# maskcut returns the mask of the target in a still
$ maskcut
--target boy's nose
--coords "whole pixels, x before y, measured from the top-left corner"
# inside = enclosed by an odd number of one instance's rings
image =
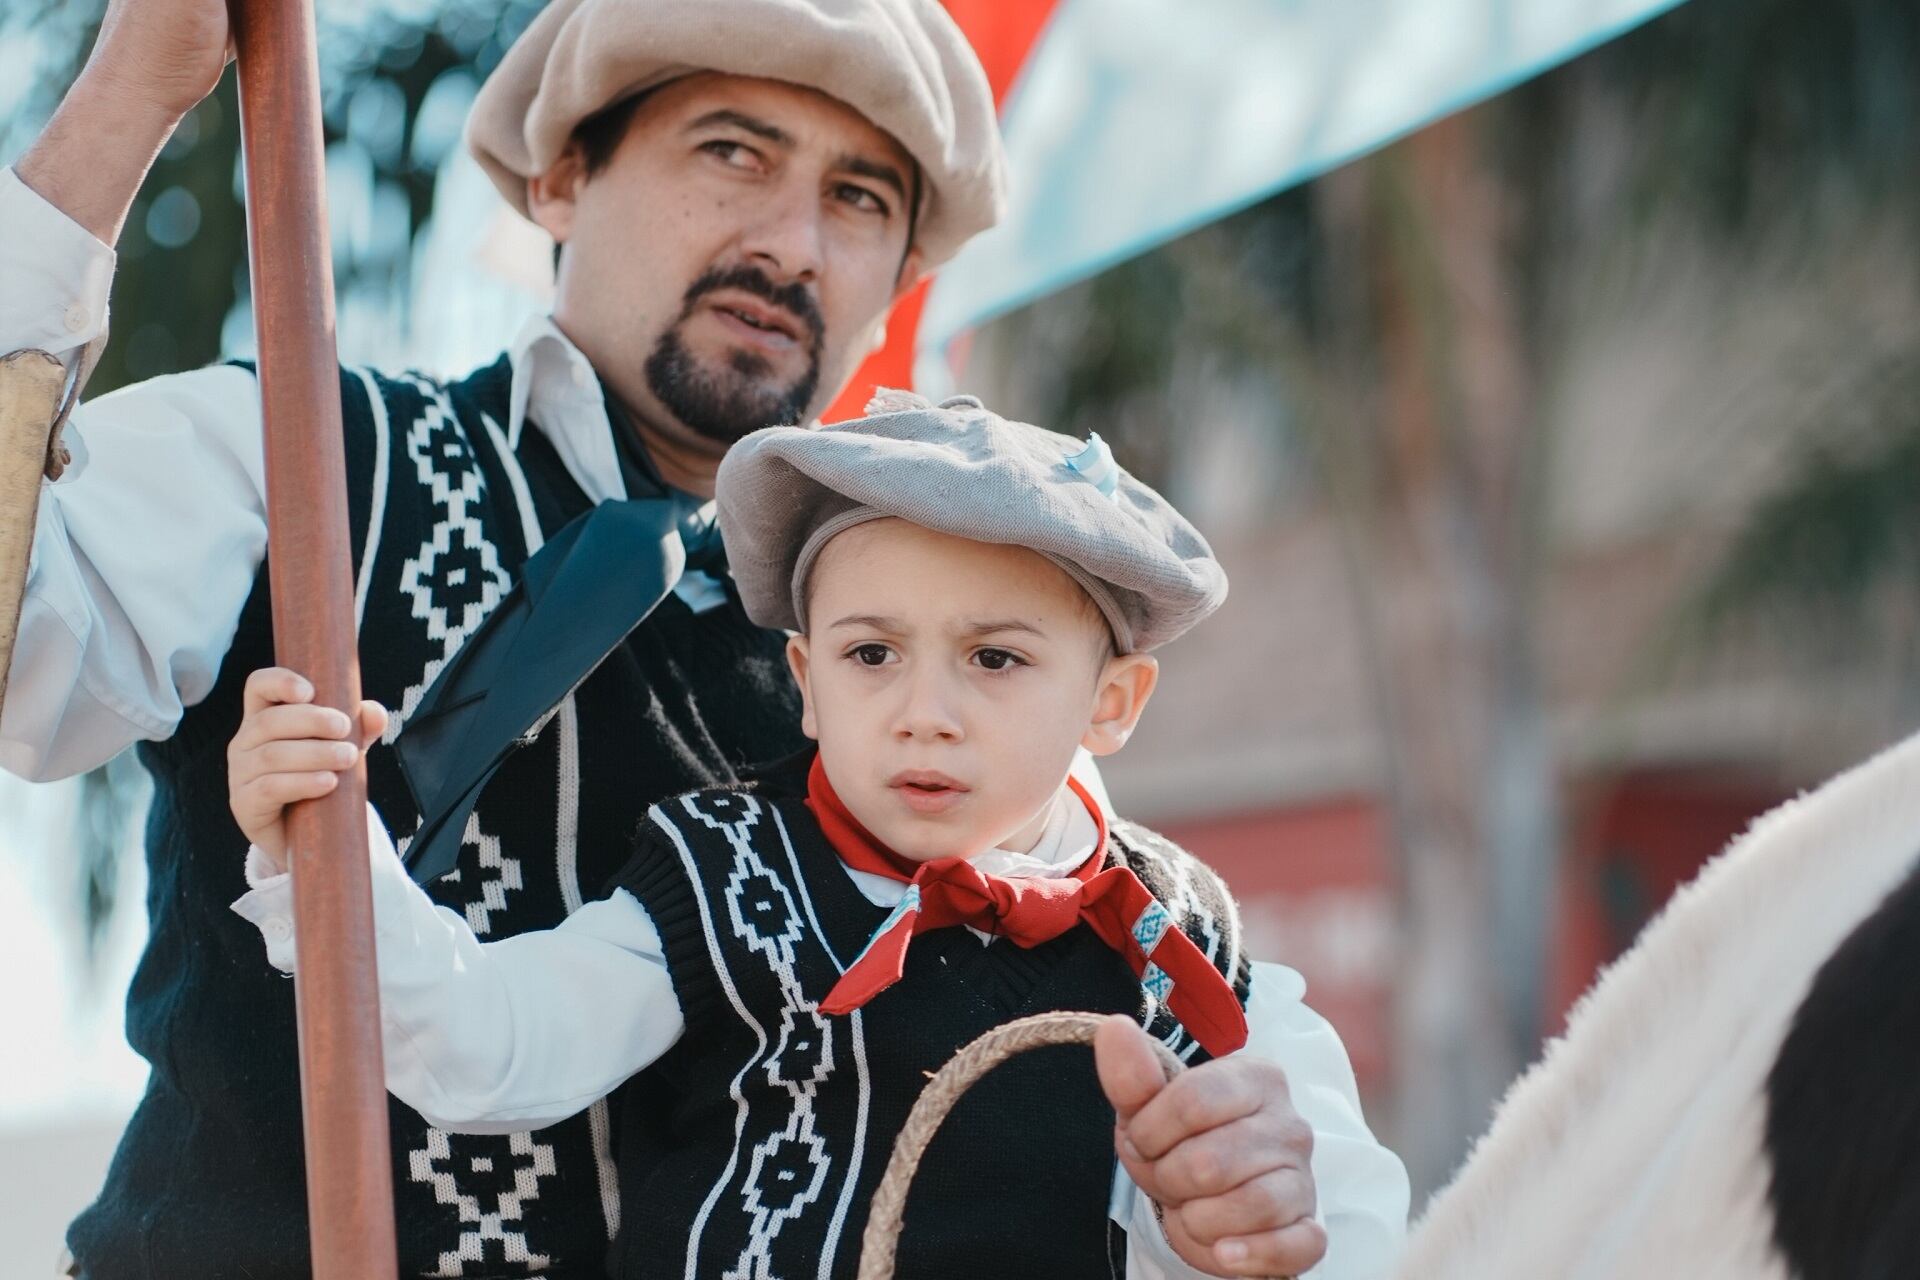
[[[925,675],[906,683],[904,698],[895,720],[894,735],[898,741],[941,741],[958,742],[964,738],[964,730],[943,682]]]

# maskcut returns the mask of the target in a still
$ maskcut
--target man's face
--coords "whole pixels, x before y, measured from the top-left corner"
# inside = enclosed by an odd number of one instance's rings
[[[742,435],[764,426],[815,418],[880,340],[887,309],[917,276],[917,256],[908,250],[913,163],[900,145],[848,106],[824,94],[779,82],[702,73],[667,84],[645,98],[604,168],[590,175],[577,148],[529,186],[531,212],[564,246],[554,317],[623,403],[665,435],[716,454]]]
[[[821,761],[837,794],[863,826],[898,855],[917,861],[978,855],[992,848],[1031,849],[1065,780],[1078,746],[1104,755],[1123,743],[1151,691],[1156,666],[1149,656],[1110,657],[1106,624],[1088,596],[1059,567],[1030,549],[958,539],[895,518],[850,527],[827,543],[811,572],[806,635],[790,641],[789,655],[806,702],[802,728],[819,742]]]

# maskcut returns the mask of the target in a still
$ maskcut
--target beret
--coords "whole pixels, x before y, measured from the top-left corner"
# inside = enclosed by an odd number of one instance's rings
[[[818,90],[850,106],[901,144],[922,170],[924,186],[916,238],[928,267],[946,261],[969,238],[997,222],[1005,209],[1006,167],[993,101],[983,68],[964,35],[936,0],[553,0],[510,48],[477,94],[465,131],[468,146],[505,198],[526,214],[526,180],[550,168],[581,121],[635,93],[702,70],[782,81]]]
[[[882,391],[860,419],[814,428],[783,426],[762,429],[740,439],[724,457],[717,477],[718,518],[731,572],[750,618],[762,626],[801,631],[806,578],[821,548],[838,532],[867,520],[892,516],[967,540],[1026,546],[1053,561],[1085,588],[1109,623],[1119,652],[1144,652],[1170,641],[1212,613],[1226,599],[1227,578],[1201,534],[1163,497],[1122,470],[1097,435],[1087,442],[997,416],[968,395],[935,404],[907,392]]]

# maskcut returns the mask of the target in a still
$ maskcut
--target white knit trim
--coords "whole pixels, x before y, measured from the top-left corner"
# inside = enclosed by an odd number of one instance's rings
[[[374,431],[375,457],[372,473],[372,493],[368,528],[355,588],[355,616],[356,634],[363,623],[373,570],[383,531],[385,507],[390,480],[391,441],[389,437],[390,421],[384,398],[371,371],[361,368],[353,370],[363,384],[371,409]]]

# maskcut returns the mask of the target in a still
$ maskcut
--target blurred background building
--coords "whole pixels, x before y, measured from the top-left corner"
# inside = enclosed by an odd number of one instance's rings
[[[936,368],[1011,415],[1109,439],[1125,466],[1165,489],[1213,538],[1233,581],[1219,616],[1171,649],[1147,729],[1106,770],[1119,805],[1217,864],[1240,893],[1258,954],[1294,965],[1346,1039],[1377,1124],[1430,1190],[1459,1159],[1495,1097],[1590,980],[1682,881],[1757,814],[1920,724],[1920,11],[1908,0],[1691,0],[1501,94],[985,322]],[[548,288],[540,235],[507,214],[457,144],[474,87],[540,5],[534,0],[320,0],[342,359],[456,372],[495,354]],[[0,1238],[51,1259],[66,1218],[90,1198],[143,1071],[118,1034],[119,1004],[141,936],[140,769],[128,756],[76,782],[34,789],[0,776],[0,1074]],[[114,337],[92,391],[250,350],[232,80],[169,144],[129,221],[113,297]],[[15,0],[0,18],[0,161],[29,142],[89,46],[98,0]],[[1376,57],[1363,32],[1341,56]]]

